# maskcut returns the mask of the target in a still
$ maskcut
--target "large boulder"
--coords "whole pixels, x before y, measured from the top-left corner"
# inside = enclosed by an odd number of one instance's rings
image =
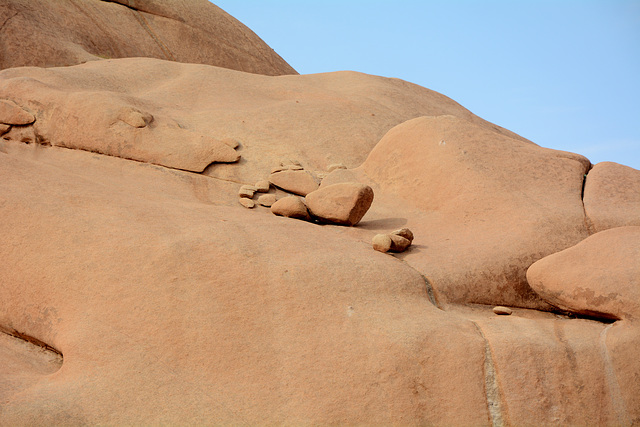
[[[270,75],[296,74],[295,70],[290,66],[254,33],[241,23],[207,0],[121,0],[113,1],[91,0],[3,0],[0,4],[0,12],[2,32],[0,38],[0,69],[24,66],[39,66],[43,67],[66,66],[107,58],[150,57],[175,61],[213,65],[247,72]]]
[[[359,223],[370,207],[374,198],[373,190],[369,186],[357,183],[338,183],[338,184],[327,186],[310,193],[305,198],[306,204],[312,216],[324,221],[337,224],[353,226]]]
[[[640,171],[630,167],[611,162],[604,162],[594,165],[586,177],[583,200],[587,218],[594,232],[598,232],[611,228],[623,226],[640,225]]]
[[[576,313],[614,319],[640,319],[640,226],[619,227],[597,233],[589,237],[575,246],[546,257],[533,264],[527,271],[528,282],[537,293],[552,304],[566,310]]]
[[[358,171],[363,174],[362,180],[373,186],[378,203],[374,204],[368,217],[374,223],[385,218],[409,218],[406,224],[414,233],[413,250],[406,253],[402,258],[427,277],[433,285],[435,295],[441,302],[474,303],[525,307],[548,310],[553,308],[528,287],[525,275],[527,268],[538,259],[574,245],[588,236],[581,197],[583,177],[590,165],[588,159],[575,154],[547,149],[453,116],[415,118],[393,128],[381,140]]]

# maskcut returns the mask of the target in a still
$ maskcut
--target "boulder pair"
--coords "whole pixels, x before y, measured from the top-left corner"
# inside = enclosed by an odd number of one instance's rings
[[[403,228],[388,234],[377,234],[372,240],[372,244],[374,249],[381,252],[404,252],[411,244],[414,237],[412,232],[407,228]]]

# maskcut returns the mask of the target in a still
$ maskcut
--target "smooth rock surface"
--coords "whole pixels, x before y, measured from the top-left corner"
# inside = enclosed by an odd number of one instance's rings
[[[3,0],[0,4],[0,15],[3,19],[0,41],[0,69],[25,66],[53,67],[74,65],[91,61],[130,57],[147,57],[189,63],[206,64],[253,73],[269,75],[297,74],[293,69],[252,31],[218,7],[205,0],[123,0],[119,1],[81,0],[52,1],[48,0]]]
[[[76,67],[11,69],[0,72],[0,95],[36,117],[34,125],[14,126],[0,139],[0,258],[0,425],[630,425],[640,423],[639,330],[635,316],[633,290],[616,284],[618,295],[600,307],[606,313],[620,312],[622,320],[568,317],[536,295],[523,274],[534,261],[577,244],[590,234],[581,201],[582,179],[590,163],[579,155],[545,149],[481,119],[447,97],[403,81],[349,72],[271,77],[194,64],[134,58],[96,61]],[[356,169],[336,169],[323,180],[322,187],[356,181],[374,188],[375,201],[357,227],[339,227],[278,218],[264,209],[247,210],[239,205],[238,186],[263,176],[282,159],[298,159],[311,172],[339,163]],[[390,257],[370,249],[372,236],[404,228],[416,231],[411,250]],[[129,1],[131,16],[155,20],[144,13],[179,21],[171,11],[189,2]],[[596,263],[610,278],[625,275],[619,264]],[[517,316],[495,316],[495,305],[518,307]],[[578,313],[581,300],[563,296],[563,305]],[[48,3],[54,8],[91,4],[86,0]],[[310,219],[300,197],[286,199]],[[24,17],[7,15],[9,31]],[[287,160],[289,171],[303,167]],[[19,331],[23,339],[7,335]]]
[[[538,259],[574,245],[588,236],[581,196],[583,177],[591,163],[580,155],[547,149],[452,116],[414,118],[390,130],[381,140],[357,172],[361,173],[361,181],[373,187],[378,201],[374,203],[368,217],[375,222],[384,218],[413,219],[409,226],[417,236],[413,243],[413,250],[403,255],[403,260],[425,275],[433,285],[434,295],[442,304],[458,302],[533,308],[547,310],[554,309],[530,288],[525,277],[527,268]]]
[[[640,171],[630,167],[611,162],[603,162],[594,165],[587,175],[585,184],[583,201],[588,220],[595,233],[611,228],[625,226],[640,225]]]

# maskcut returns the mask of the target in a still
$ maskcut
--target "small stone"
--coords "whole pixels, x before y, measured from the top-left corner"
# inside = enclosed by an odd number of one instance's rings
[[[35,117],[30,113],[25,110],[13,102],[9,100],[0,100],[0,123],[11,125],[27,125],[32,123],[35,121]]]
[[[271,206],[271,210],[275,215],[298,219],[309,220],[311,219],[306,206],[302,200],[302,199],[296,196],[288,196],[278,200]]]
[[[403,252],[411,245],[411,241],[399,235],[394,234],[390,234],[389,236],[392,241],[391,250],[391,251],[398,252]]]
[[[9,125],[0,123],[0,136],[3,135],[8,132],[11,126]]]
[[[269,176],[269,181],[274,185],[284,190],[298,195],[305,196],[309,193],[318,189],[319,185],[317,178],[307,171],[303,170],[286,170],[273,173]]]
[[[239,203],[243,206],[249,209],[251,209],[255,207],[255,202],[249,198],[242,197],[240,198],[239,199]]]
[[[387,252],[391,249],[392,243],[391,237],[386,234],[376,234],[372,240],[373,249],[382,252]]]
[[[306,195],[306,202],[310,213],[315,217],[331,223],[352,226],[357,224],[367,212],[370,207],[374,197],[373,190],[368,186],[363,184],[351,182],[352,183],[340,183],[321,188]]]
[[[256,191],[256,188],[252,186],[248,185],[243,185],[240,189],[238,195],[242,198],[247,198],[252,199]]]
[[[255,187],[257,192],[261,192],[264,193],[268,192],[270,188],[270,184],[268,180],[261,180],[257,182],[256,181]]]
[[[510,308],[502,306],[497,306],[493,308],[493,312],[498,315],[510,315],[512,314],[512,310]]]
[[[392,232],[391,234],[401,236],[410,241],[411,242],[413,241],[414,237],[413,233],[407,228],[403,228]]]
[[[267,207],[271,207],[276,201],[276,195],[274,194],[263,194],[258,197],[257,203],[263,206]]]
[[[340,163],[336,164],[332,164],[328,166],[327,171],[330,172],[331,172],[338,169],[347,169],[346,166]]]

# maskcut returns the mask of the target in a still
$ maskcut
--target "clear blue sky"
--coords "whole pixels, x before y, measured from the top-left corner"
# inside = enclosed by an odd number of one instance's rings
[[[640,0],[558,0],[552,1],[498,0],[397,0],[393,1],[359,0],[212,0],[217,5],[252,29],[301,74],[348,70],[404,79],[444,94],[483,118],[513,131],[542,146],[580,153],[593,162],[614,161],[640,170]]]

